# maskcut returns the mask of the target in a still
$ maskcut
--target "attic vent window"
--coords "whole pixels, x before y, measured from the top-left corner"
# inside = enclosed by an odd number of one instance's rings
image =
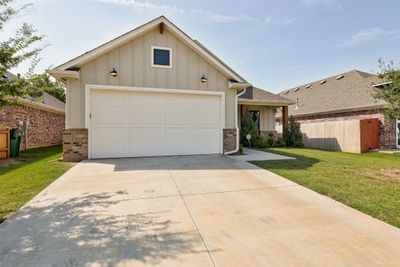
[[[305,87],[308,89],[312,87],[311,86],[313,85],[309,84]]]
[[[328,81],[324,80],[320,82],[321,85],[326,83]]]
[[[344,78],[344,75],[340,75],[336,77],[337,80],[341,80],[340,79]]]
[[[151,57],[152,63],[151,61],[152,67],[172,68],[172,48],[158,47],[153,46],[151,50]]]

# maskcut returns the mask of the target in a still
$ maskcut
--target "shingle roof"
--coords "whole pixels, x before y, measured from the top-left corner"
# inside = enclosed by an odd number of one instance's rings
[[[327,113],[331,112],[358,109],[378,107],[384,106],[386,102],[374,98],[374,91],[379,90],[372,85],[380,83],[383,81],[376,75],[356,70],[355,70],[323,79],[304,85],[286,90],[278,94],[295,101],[298,100],[298,103],[289,107],[289,114],[294,116],[299,115],[323,113]]]
[[[285,103],[289,105],[289,104],[293,104],[293,101],[287,98],[278,95],[259,88],[251,86],[247,88],[245,93],[239,97],[239,99],[252,100],[257,101],[268,102]]]

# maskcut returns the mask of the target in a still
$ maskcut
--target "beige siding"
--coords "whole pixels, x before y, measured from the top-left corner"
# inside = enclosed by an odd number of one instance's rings
[[[260,111],[260,131],[275,131],[275,122],[276,108],[272,107],[264,106],[245,106],[245,109],[257,111]]]
[[[69,84],[69,91],[68,93],[70,105],[67,124],[72,128],[81,128],[85,127],[85,85],[90,84],[113,85],[139,87],[152,87],[178,89],[201,90],[221,91],[225,92],[226,104],[226,128],[234,128],[234,103],[236,91],[228,89],[228,78],[186,44],[175,36],[171,31],[165,29],[163,34],[159,33],[158,29],[155,29],[126,43],[115,49],[108,52],[81,66],[80,77],[80,81],[71,81]],[[172,69],[151,67],[151,46],[168,47],[172,49]],[[114,66],[118,73],[118,77],[110,77],[109,73]],[[208,78],[208,83],[201,83],[200,79],[203,74]]]

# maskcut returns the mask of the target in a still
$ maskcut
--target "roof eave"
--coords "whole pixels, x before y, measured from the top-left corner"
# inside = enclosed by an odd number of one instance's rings
[[[288,106],[296,103],[293,101],[273,101],[259,100],[243,99],[239,99],[238,102],[240,104],[253,105],[270,106],[279,107],[284,106]]]

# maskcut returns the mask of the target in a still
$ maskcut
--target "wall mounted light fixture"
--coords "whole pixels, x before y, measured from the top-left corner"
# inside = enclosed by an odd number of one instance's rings
[[[112,70],[112,71],[109,72],[110,75],[114,77],[115,77],[119,74],[118,73],[115,69],[114,67]]]
[[[204,83],[208,81],[209,80],[205,77],[204,73],[201,78],[201,82]]]

